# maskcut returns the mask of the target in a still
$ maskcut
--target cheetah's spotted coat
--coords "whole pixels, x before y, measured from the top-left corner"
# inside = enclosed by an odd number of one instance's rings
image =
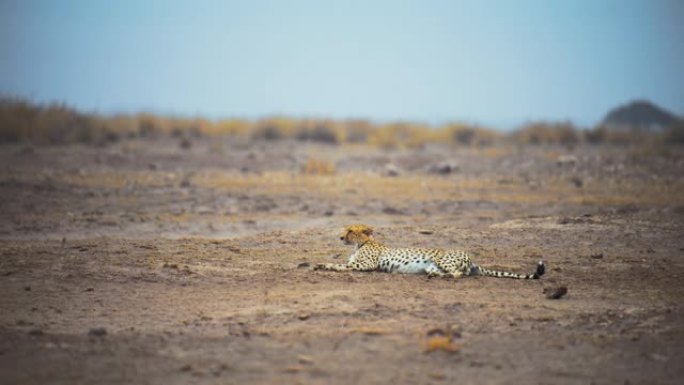
[[[372,228],[365,225],[352,225],[346,227],[344,234],[339,238],[347,244],[356,244],[356,250],[348,259],[347,264],[318,264],[313,268],[316,270],[349,271],[372,271],[376,270],[393,273],[426,273],[429,277],[440,276],[457,278],[465,275],[479,275],[497,277],[523,279],[538,279],[545,273],[545,267],[542,261],[538,263],[536,272],[528,274],[521,274],[487,269],[474,264],[466,252],[459,250],[447,250],[427,248],[390,248],[374,240]]]

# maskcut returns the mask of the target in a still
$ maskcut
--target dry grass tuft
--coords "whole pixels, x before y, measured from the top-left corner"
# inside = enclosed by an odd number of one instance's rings
[[[336,169],[335,165],[330,162],[313,157],[309,157],[305,165],[303,166],[302,171],[304,174],[313,175],[333,175],[336,173]]]
[[[444,335],[435,335],[428,338],[425,344],[424,351],[426,353],[434,352],[439,350],[451,353],[457,352],[461,349],[461,345],[455,344],[450,336]]]

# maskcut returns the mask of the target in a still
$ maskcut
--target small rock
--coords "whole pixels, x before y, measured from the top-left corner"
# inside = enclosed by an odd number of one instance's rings
[[[325,217],[326,216],[332,216],[334,215],[334,211],[332,210],[328,210],[323,213]]]
[[[440,328],[436,327],[438,328],[433,328],[427,331],[426,334],[428,337],[437,335],[438,336],[443,336],[447,335],[447,333],[444,329]]]
[[[390,215],[403,215],[404,213],[403,211],[394,207],[390,206],[387,206],[382,209],[383,214],[384,213]]]
[[[313,364],[314,361],[312,357],[305,355],[299,355],[297,358],[297,359],[300,364],[309,365]]]
[[[302,268],[306,268],[310,266],[310,262],[308,262],[304,261],[306,262],[302,262],[297,265],[297,267],[298,269]]]
[[[179,371],[188,372],[192,370],[192,366],[189,364],[187,364],[183,366],[179,369],[181,370]]]
[[[429,235],[434,234],[434,232],[433,230],[425,229],[419,229],[418,232],[420,234]]]
[[[181,139],[179,143],[179,147],[182,149],[190,149],[192,146],[192,142],[189,138],[185,138],[185,137]]]
[[[44,335],[44,331],[42,329],[38,328],[34,328],[29,331],[28,334],[32,336],[40,336]]]
[[[24,290],[27,291],[31,291],[31,286],[27,285],[28,286],[24,286]]]
[[[573,155],[560,155],[556,160],[556,165],[560,167],[569,166],[574,166],[578,161],[577,157]]]
[[[595,259],[602,259],[604,257],[603,253],[599,252],[594,253],[590,254],[590,258]]]
[[[390,163],[386,165],[384,170],[383,175],[389,177],[395,177],[400,176],[401,172],[398,166],[395,165]]]
[[[194,210],[195,213],[199,215],[209,215],[215,213],[216,210],[215,210],[208,206],[197,206]]]
[[[94,288],[90,287],[89,287],[85,289],[85,292],[93,292],[94,290]]]
[[[648,356],[652,359],[656,361],[663,361],[663,362],[668,360],[668,357],[664,355],[656,353],[652,353]]]
[[[559,224],[563,225],[573,223],[573,219],[569,217],[562,217],[557,220],[557,224]]]
[[[107,333],[107,332],[106,328],[102,327],[99,327],[95,328],[91,328],[88,333],[89,336],[100,337],[104,337]]]
[[[428,172],[441,175],[447,175],[453,173],[458,172],[460,169],[459,165],[455,162],[451,161],[445,161],[433,164],[428,167]]]
[[[428,376],[429,378],[440,381],[446,379],[446,375],[442,373],[429,373]]]
[[[550,299],[559,299],[566,295],[568,291],[567,287],[563,286],[559,286],[561,287],[553,288],[545,288],[543,292],[545,293],[547,298]]]
[[[577,177],[572,177],[570,181],[575,185],[575,187],[579,188],[583,187],[583,181],[581,178]]]
[[[306,320],[310,318],[310,315],[307,313],[303,313],[299,315],[298,314],[298,319],[301,320]]]

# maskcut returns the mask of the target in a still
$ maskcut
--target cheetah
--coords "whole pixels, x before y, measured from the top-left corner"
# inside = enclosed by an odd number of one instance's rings
[[[346,271],[380,271],[392,273],[419,274],[426,274],[430,277],[458,278],[462,276],[468,276],[479,275],[492,277],[522,279],[539,279],[545,272],[545,266],[542,260],[538,262],[536,272],[528,274],[520,274],[509,272],[492,270],[478,266],[471,261],[469,256],[466,252],[459,250],[447,250],[428,248],[394,248],[388,247],[374,240],[372,227],[360,224],[345,227],[344,233],[340,238],[346,245],[356,245],[355,251],[348,259],[347,264],[318,264],[314,266],[314,270]]]

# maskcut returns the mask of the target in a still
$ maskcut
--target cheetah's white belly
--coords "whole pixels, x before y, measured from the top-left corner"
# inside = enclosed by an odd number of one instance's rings
[[[403,261],[385,259],[380,258],[379,263],[378,270],[392,273],[415,274],[424,274],[430,272],[441,272],[441,270],[433,261],[422,259]]]

